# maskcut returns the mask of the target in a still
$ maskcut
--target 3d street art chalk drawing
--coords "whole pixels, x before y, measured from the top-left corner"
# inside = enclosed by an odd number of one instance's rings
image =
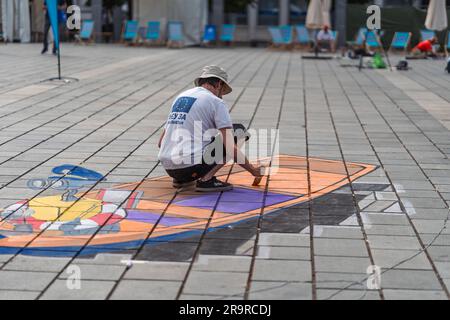
[[[260,186],[252,186],[253,177],[238,166],[233,167],[225,166],[218,174],[224,176],[229,175],[228,180],[236,186],[232,192],[205,194],[188,191],[175,195],[171,180],[168,176],[149,179],[136,183],[123,184],[109,189],[101,189],[82,193],[79,189],[96,183],[104,178],[101,174],[84,168],[67,165],[54,168],[53,175],[47,179],[29,181],[29,188],[45,188],[49,186],[62,192],[60,195],[38,197],[16,203],[0,211],[0,254],[13,253],[25,248],[24,254],[57,256],[66,251],[76,251],[84,248],[83,252],[96,253],[120,248],[127,249],[137,248],[151,240],[168,241],[191,234],[202,232],[206,228],[208,219],[213,215],[207,230],[210,231],[273,213],[280,209],[298,204],[327,194],[348,184],[347,171],[351,182],[373,171],[376,167],[372,165],[320,159],[309,159],[310,178],[310,196],[308,192],[307,160],[303,157],[282,155],[277,158],[279,169],[270,176],[267,191],[265,177]]]

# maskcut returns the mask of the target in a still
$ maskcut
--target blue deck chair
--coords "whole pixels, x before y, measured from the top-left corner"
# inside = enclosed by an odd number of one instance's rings
[[[92,20],[84,20],[82,24],[82,25],[79,36],[80,40],[80,42],[91,42],[93,39],[94,21]]]
[[[184,39],[183,32],[183,26],[182,22],[177,22],[173,21],[168,23],[168,46],[170,47],[174,46],[181,47],[183,43]]]
[[[284,25],[278,28],[280,29],[282,36],[284,46],[285,45],[291,45],[293,41],[293,31],[292,26],[288,25]]]
[[[423,29],[419,32],[421,33],[421,37],[422,41],[423,41],[431,39],[436,36],[436,35],[435,31],[431,30]]]
[[[305,25],[297,25],[295,28],[297,36],[297,40],[300,45],[306,45],[310,44],[311,40],[309,36],[309,33]]]
[[[268,29],[271,36],[272,42],[272,47],[275,47],[280,46],[284,44],[283,36],[281,31],[279,27],[269,27]]]
[[[390,49],[402,50],[406,52],[410,43],[411,36],[411,32],[395,32],[393,39],[391,43]]]
[[[355,37],[355,40],[353,41],[349,41],[346,43],[352,46],[361,46],[364,42],[366,32],[368,31],[367,28],[363,27],[360,27]]]
[[[145,38],[146,41],[156,42],[160,40],[160,22],[158,21],[149,21],[147,25],[147,30]]]
[[[206,25],[204,30],[203,41],[203,42],[207,43],[209,42],[216,41],[217,39],[217,29],[215,25]]]
[[[126,21],[124,30],[123,35],[123,40],[127,42],[134,42],[136,38],[138,35],[139,28],[138,21],[134,20],[130,20]]]
[[[334,30],[331,30],[331,32],[335,42],[337,42],[338,38],[338,31]]]
[[[236,26],[232,24],[225,24],[222,26],[222,30],[221,34],[220,39],[222,42],[233,42],[235,37],[234,36],[236,28]]]
[[[366,45],[372,49],[381,49],[382,47],[382,45],[379,40],[375,32],[373,31],[369,31],[365,33],[366,43]]]

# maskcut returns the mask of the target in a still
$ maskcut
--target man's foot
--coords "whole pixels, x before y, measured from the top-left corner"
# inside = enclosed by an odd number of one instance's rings
[[[41,54],[45,54],[48,50],[48,48],[43,48],[41,52]]]
[[[178,189],[180,188],[184,188],[192,186],[195,184],[195,181],[187,182],[180,182],[174,179],[173,180],[173,184],[172,184],[174,188]]]
[[[201,192],[212,192],[229,191],[233,189],[233,185],[225,182],[220,181],[215,177],[212,178],[212,179],[208,181],[204,181],[198,180],[197,183],[196,187],[196,191]]]

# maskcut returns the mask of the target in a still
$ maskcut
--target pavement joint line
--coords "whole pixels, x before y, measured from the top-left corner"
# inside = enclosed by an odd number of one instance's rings
[[[161,127],[159,127],[145,140],[139,145],[135,148],[133,149],[136,150],[155,134],[156,132],[160,130]],[[164,102],[154,109],[153,109],[147,114],[150,114],[162,106],[163,106],[166,101],[164,101]],[[138,105],[149,98],[148,96],[141,101],[135,104],[134,106]],[[96,184],[90,188],[85,192],[83,194],[87,193],[98,184]],[[142,120],[146,118],[144,117],[139,120],[139,121],[134,123],[132,126],[133,126],[142,121]],[[117,167],[122,163],[124,162],[126,158],[125,158],[115,167]],[[6,267],[8,261],[1,267],[0,266],[0,271],[5,265]],[[61,216],[65,211],[69,209],[68,207],[66,210],[57,216]],[[20,253],[23,249],[23,248],[16,254],[16,255]],[[122,112],[122,114],[127,113],[127,109],[126,111]],[[45,192],[48,188],[39,193]],[[123,131],[119,136],[125,133]],[[155,165],[153,169],[157,167],[157,165]],[[115,139],[114,138],[110,141],[114,141]],[[43,231],[38,234],[40,234],[46,230],[43,230]],[[170,84],[166,85],[170,87]],[[101,127],[105,125],[107,124],[103,124]],[[117,117],[121,116],[119,114]],[[93,131],[94,133],[97,129]],[[82,138],[83,140],[86,136]],[[133,150],[130,154],[134,152]],[[109,171],[115,170],[113,169]],[[174,96],[173,94],[172,97]]]
[[[426,247],[420,237],[414,225],[408,215],[406,213],[406,217],[414,231],[419,242],[422,248],[420,252],[425,252],[430,263],[437,277],[439,282],[447,296],[450,300],[450,295],[448,290],[445,284],[437,271],[436,267],[428,252],[426,248],[430,247],[430,244]],[[367,94],[366,92],[353,75],[350,71],[346,70],[348,74],[352,77],[353,81],[357,84],[362,92],[364,92],[366,97],[368,98],[372,105],[398,140],[409,154],[412,159],[416,162],[417,166],[421,167],[420,166],[403,143],[399,136],[395,132],[388,122],[384,117],[372,100]],[[376,152],[376,148],[374,147],[368,134],[364,126],[363,127],[359,116],[352,102],[349,98],[347,93],[343,90],[344,94],[348,101],[352,109],[354,114],[358,120],[361,125],[361,127],[374,152],[377,157],[381,167],[389,180],[391,185],[393,185],[392,181],[389,177],[389,175],[385,168],[381,159]],[[389,271],[394,269],[398,266],[402,264],[415,258],[418,254],[412,256],[381,272],[383,274]],[[406,212],[398,193],[394,191],[398,199],[400,205],[405,213]],[[339,292],[327,298],[329,299],[335,296],[341,292]],[[336,73],[332,67],[331,69],[337,78]],[[367,280],[369,278],[367,276],[363,281]],[[356,284],[352,284],[352,286]]]
[[[302,84],[303,104],[304,126],[305,139],[306,153],[307,175],[308,185],[308,195],[310,198],[312,193],[311,182],[311,175],[310,171],[311,166],[310,155],[310,139],[308,129],[309,128],[308,121],[308,110],[307,106],[308,104],[306,88],[306,82],[305,67],[304,63],[301,63],[302,69]],[[311,207],[311,203],[308,201],[309,228],[310,232],[310,256],[311,264],[312,286],[312,299],[317,301],[317,281],[316,276],[315,255],[315,251],[314,240],[315,236],[314,229],[314,215]]]
[[[162,124],[151,133],[150,136],[137,146],[130,154],[131,154],[138,149],[144,144],[152,137],[162,128],[164,124]],[[182,89],[178,90],[175,94],[173,94],[157,107],[148,114],[151,114],[155,110],[162,106],[168,101],[178,94],[185,88],[190,85],[185,85]],[[144,177],[136,186],[135,189],[137,189],[140,185],[158,166],[159,162],[158,161],[155,165]],[[78,250],[76,255],[71,258],[71,261],[77,257],[82,251],[86,247],[93,237],[82,246],[80,250]],[[112,287],[112,288],[106,299],[109,299],[110,296],[114,291],[118,282]],[[45,293],[46,289],[48,289],[53,282],[53,280],[47,287],[37,298],[38,299]],[[142,121],[147,116],[143,116],[138,122],[136,122],[133,126]],[[85,194],[91,190],[96,186],[94,185],[90,189],[83,194]],[[102,225],[102,226],[107,223],[111,216]],[[93,236],[95,236],[101,228],[100,227]],[[164,214],[164,212],[159,218],[160,221]],[[177,195],[177,191],[174,195],[174,199]],[[120,165],[125,159],[116,166],[116,167]],[[156,223],[152,229],[152,231],[157,224]],[[119,277],[122,278],[124,273]],[[109,171],[112,172],[113,169]],[[169,205],[171,202],[169,200]],[[107,176],[110,173],[108,172]],[[150,236],[151,232],[149,235]]]

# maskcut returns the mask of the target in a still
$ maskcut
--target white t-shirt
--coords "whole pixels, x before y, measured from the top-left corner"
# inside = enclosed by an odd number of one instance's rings
[[[218,129],[229,128],[233,127],[228,108],[224,101],[213,94],[208,90],[202,87],[196,87],[182,93],[177,97],[172,105],[171,110],[165,128],[166,132],[162,142],[160,151],[158,157],[165,169],[171,170],[185,168],[202,163],[203,150],[211,141],[212,136],[216,135]]]
[[[324,30],[320,30],[318,34],[317,35],[317,40],[320,41],[330,41],[334,40],[334,38],[333,34],[329,29],[327,33],[326,34]]]

